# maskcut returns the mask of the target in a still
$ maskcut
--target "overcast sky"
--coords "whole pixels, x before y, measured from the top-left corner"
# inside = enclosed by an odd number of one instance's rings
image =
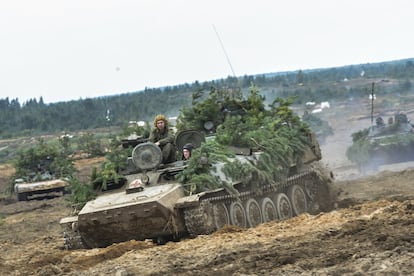
[[[249,0],[203,0],[0,0],[0,98],[19,99],[20,103],[42,96],[45,103],[82,99],[138,91],[149,88],[225,78],[233,73],[237,76],[304,69],[334,67],[346,65],[387,61],[414,57],[414,39],[413,35],[414,17],[412,0],[351,0],[343,1],[321,0]]]

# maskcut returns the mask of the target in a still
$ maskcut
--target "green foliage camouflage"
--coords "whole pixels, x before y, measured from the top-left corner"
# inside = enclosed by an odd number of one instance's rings
[[[219,125],[223,123],[224,119],[223,115],[224,103],[230,103],[231,99],[227,95],[224,90],[217,89],[213,86],[207,98],[203,99],[203,92],[204,91],[200,90],[192,94],[192,98],[191,107],[187,107],[185,106],[181,109],[178,117],[176,126],[178,131],[189,129],[202,131],[206,131],[204,127],[204,122],[212,122],[214,126]]]
[[[89,183],[81,183],[76,179],[72,179],[71,185],[76,187],[71,187],[72,191],[72,195],[68,200],[79,210],[90,200],[94,199],[97,195],[98,191],[107,190],[109,184],[112,183],[118,184],[124,181],[124,177],[118,173],[119,168],[126,167],[125,161],[128,155],[128,150],[122,149],[119,138],[113,137],[109,144],[110,148],[108,153],[106,153],[106,160],[102,164],[100,170],[93,168]],[[102,155],[102,151],[94,151],[90,153],[93,156],[98,155]],[[98,145],[91,141],[90,145]],[[100,148],[99,146],[93,147],[91,148]]]
[[[215,189],[223,186],[233,191],[232,187],[227,186],[225,183],[221,181],[219,177],[210,173],[213,164],[217,162],[225,162],[229,157],[234,157],[234,153],[227,148],[219,144],[212,139],[201,145],[198,149],[193,150],[192,155],[188,162],[188,167],[178,175],[178,181],[185,184],[184,186],[188,194],[198,193],[198,192]]]
[[[72,193],[69,200],[73,205],[77,206],[78,210],[82,208],[86,202],[95,198],[98,192],[107,190],[110,184],[119,185],[120,186],[124,184],[126,180],[124,176],[120,172],[127,166],[126,162],[127,158],[131,155],[132,147],[124,148],[121,145],[121,140],[132,134],[135,134],[141,136],[149,136],[149,127],[133,126],[135,127],[125,127],[119,136],[112,137],[109,144],[109,151],[105,154],[106,159],[102,164],[99,170],[95,168],[92,171],[89,183],[81,183],[77,178],[71,178],[70,184]],[[91,142],[90,136],[88,134],[87,139]]]
[[[125,177],[119,173],[127,167],[126,159],[130,156],[133,150],[131,146],[126,148],[121,146],[121,140],[124,139],[132,134],[134,134],[138,136],[147,137],[149,136],[150,127],[147,125],[143,127],[139,126],[129,127],[125,127],[120,135],[111,139],[109,152],[105,155],[106,159],[102,165],[100,170],[93,170],[91,178],[91,183],[92,187],[96,190],[107,190],[109,184],[113,184],[120,185],[125,182]]]
[[[95,167],[94,169],[91,178],[91,183],[94,189],[97,190],[97,189],[106,190],[108,189],[108,185],[111,184],[120,185],[125,182],[125,178],[121,175],[118,172],[115,163],[111,162],[105,162],[102,167],[102,170],[98,172]]]
[[[42,138],[38,138],[35,145],[19,150],[15,160],[13,160],[13,164],[15,171],[10,180],[10,184],[7,191],[10,194],[14,192],[14,186],[17,179],[21,179],[25,182],[32,182],[43,181],[58,178],[65,178],[72,177],[76,171],[76,170],[72,162],[65,153],[65,150],[61,144],[52,142],[48,143]]]
[[[44,174],[49,174],[54,177],[59,178],[68,177],[72,175],[75,171],[72,161],[66,156],[64,150],[56,144],[46,143],[44,139],[39,138],[33,147],[26,148],[21,150],[13,163],[15,170],[12,180],[20,178],[27,182],[31,182],[43,180]]]
[[[190,108],[185,108],[179,117],[179,126],[181,130],[188,128],[201,130],[206,121],[221,122],[216,128],[214,143],[209,141],[194,151],[187,168],[180,175],[180,181],[190,186],[189,194],[218,187],[223,187],[231,191],[231,187],[210,173],[211,165],[219,161],[224,162],[223,172],[230,178],[237,181],[256,183],[270,183],[284,178],[287,174],[291,165],[295,163],[300,167],[300,160],[309,144],[308,136],[310,132],[309,127],[289,108],[295,98],[284,99],[280,98],[275,99],[267,110],[264,105],[265,98],[259,94],[258,88],[252,86],[247,99],[226,97],[223,91],[212,89],[209,96],[202,102],[193,102],[194,106]],[[253,151],[262,151],[261,157],[254,162],[241,162],[234,158],[230,158],[225,149],[231,146],[247,148]],[[201,165],[199,160],[202,156],[208,160],[208,164]],[[202,110],[206,108],[211,108],[213,112]],[[212,120],[206,114],[213,114]]]
[[[74,177],[70,177],[68,180],[70,189],[71,191],[70,195],[67,199],[71,204],[74,208],[76,210],[81,210],[84,205],[89,201],[95,198],[96,197],[96,193],[93,188],[92,185],[85,183],[80,182],[79,179],[78,179]]]

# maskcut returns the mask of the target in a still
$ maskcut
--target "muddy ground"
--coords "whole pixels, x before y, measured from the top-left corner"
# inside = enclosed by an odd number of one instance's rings
[[[63,197],[47,198],[18,203],[14,198],[0,200],[0,275],[226,275],[413,275],[414,267],[414,166],[410,163],[382,167],[380,172],[371,172],[367,175],[360,175],[353,165],[348,162],[344,155],[346,147],[351,141],[349,133],[365,124],[364,120],[342,116],[331,120],[335,133],[322,147],[324,157],[323,162],[330,167],[336,179],[332,185],[338,196],[335,209],[330,212],[313,215],[304,214],[289,220],[269,222],[250,229],[226,227],[213,234],[157,246],[148,241],[130,241],[112,245],[106,248],[83,250],[65,250],[59,220],[71,213],[71,208]],[[8,168],[3,166],[0,171],[0,189],[5,190]],[[97,164],[97,160],[92,160],[93,164]]]

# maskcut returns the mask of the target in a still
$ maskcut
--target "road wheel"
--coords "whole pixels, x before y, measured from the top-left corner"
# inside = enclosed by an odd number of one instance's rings
[[[214,220],[217,230],[220,229],[225,225],[230,223],[229,213],[227,208],[225,204],[223,203],[219,203],[214,205],[213,206]]]
[[[247,220],[249,227],[254,227],[263,222],[262,219],[262,215],[260,206],[256,200],[252,198],[249,198],[245,204],[245,207]]]
[[[17,196],[18,201],[26,201],[28,200],[28,196],[27,193],[18,193]]]
[[[242,227],[246,227],[247,225],[246,213],[244,208],[242,204],[240,202],[236,201],[231,203],[229,212],[230,214],[230,218],[231,224],[237,226]]]
[[[276,195],[275,202],[276,207],[279,219],[283,220],[286,219],[291,218],[293,214],[291,204],[289,198],[284,193],[280,193]]]
[[[261,205],[261,209],[263,218],[263,222],[266,222],[278,219],[277,212],[276,208],[273,202],[270,198],[267,197],[263,199]]]
[[[295,215],[299,215],[299,214],[307,212],[307,204],[306,195],[304,191],[301,186],[297,185],[294,185],[289,188],[288,192],[288,196],[291,202],[292,208]]]

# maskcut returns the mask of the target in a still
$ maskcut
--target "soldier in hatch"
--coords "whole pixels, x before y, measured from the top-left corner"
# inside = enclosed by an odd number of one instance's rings
[[[175,137],[172,130],[168,129],[168,120],[164,115],[160,114],[155,117],[154,122],[154,128],[151,132],[149,137],[149,141],[154,143],[160,147],[163,156],[162,160],[163,164],[170,163],[176,161],[176,151],[174,143]]]
[[[182,152],[183,152],[182,156],[182,160],[189,160],[191,156],[193,148],[194,148],[192,144],[190,143],[188,143],[184,145],[183,148]]]

